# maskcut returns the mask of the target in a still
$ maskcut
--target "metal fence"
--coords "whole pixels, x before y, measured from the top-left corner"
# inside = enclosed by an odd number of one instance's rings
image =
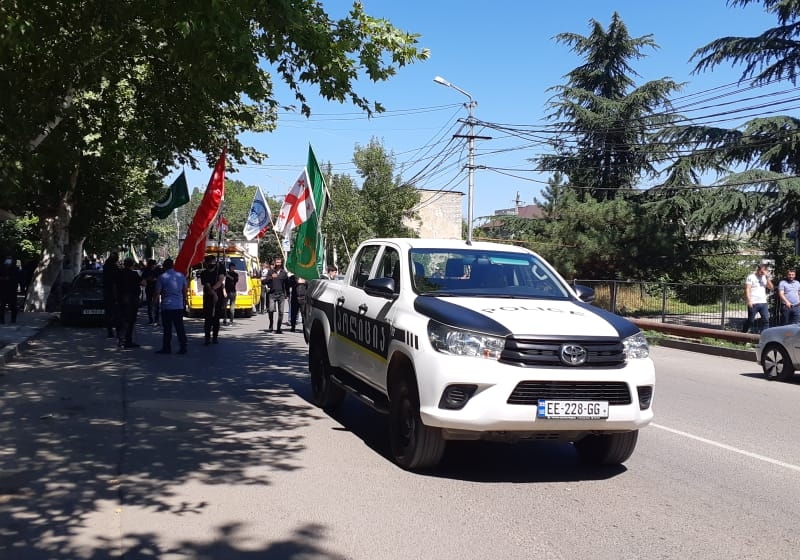
[[[595,305],[622,316],[654,320],[671,324],[740,331],[747,314],[743,285],[708,285],[631,281],[592,280],[575,280],[573,284],[582,284],[595,290]],[[777,296],[770,296],[770,304],[771,326],[779,323],[781,319]],[[767,325],[755,324],[756,332]]]

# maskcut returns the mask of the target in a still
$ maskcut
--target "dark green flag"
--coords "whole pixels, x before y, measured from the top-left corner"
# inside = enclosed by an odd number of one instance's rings
[[[161,219],[165,219],[171,214],[173,210],[189,202],[190,198],[187,184],[185,176],[185,172],[182,172],[172,184],[164,197],[155,204],[151,209],[151,216]]]
[[[309,147],[307,165],[307,172],[309,179],[315,207],[315,212],[297,227],[294,243],[286,257],[286,268],[298,276],[309,280],[322,277],[323,269],[324,250],[321,229],[322,221],[327,205],[327,191],[324,178],[310,144]]]

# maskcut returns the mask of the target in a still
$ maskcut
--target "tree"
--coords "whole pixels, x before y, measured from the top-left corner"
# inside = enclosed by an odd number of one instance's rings
[[[377,139],[373,138],[367,146],[356,145],[353,160],[362,179],[361,198],[365,214],[364,219],[369,237],[413,237],[415,232],[404,224],[402,220],[416,218],[412,208],[420,201],[420,195],[413,185],[404,183],[399,176],[395,177],[394,172],[395,163],[393,154],[387,151]]]
[[[327,213],[323,220],[322,230],[326,243],[326,263],[337,265],[342,271],[348,266],[352,250],[364,239],[369,237],[363,198],[352,177],[342,174],[333,174],[332,167],[329,162],[324,168],[324,173],[329,190],[331,198]]]
[[[108,188],[97,206],[84,205],[86,223],[114,215],[106,207],[137,213],[138,207],[116,179],[122,176],[139,176],[134,195],[146,193],[154,199],[162,183],[149,176],[164,177],[176,163],[196,166],[195,153],[200,151],[211,164],[226,145],[233,164],[260,160],[264,156],[239,140],[238,133],[267,131],[275,128],[277,103],[272,94],[273,73],[290,86],[305,115],[311,114],[304,93],[311,83],[325,99],[351,103],[370,113],[383,109],[354,91],[360,76],[377,82],[390,78],[401,66],[427,58],[427,51],[418,49],[415,36],[398,30],[384,20],[368,16],[356,2],[346,17],[334,22],[316,0],[242,0],[222,3],[178,2],[110,4],[103,0],[88,0],[78,3],[61,0],[16,2],[0,4],[0,19],[5,23],[0,39],[0,89],[9,94],[0,106],[0,179],[4,186],[0,205],[20,214],[29,211],[40,217],[43,254],[27,303],[29,309],[41,308],[61,268],[68,230],[83,201],[79,193],[96,193]]]
[[[651,81],[636,87],[633,78],[639,76],[630,65],[630,60],[642,58],[644,47],[658,48],[650,35],[632,38],[618,14],[614,13],[607,31],[595,20],[590,20],[591,32],[588,36],[571,33],[560,33],[555,40],[570,46],[586,62],[567,74],[568,83],[550,88],[555,94],[550,104],[553,111],[548,118],[557,122],[555,126],[565,137],[552,142],[555,154],[542,156],[536,159],[542,169],[564,173],[571,187],[579,191],[579,201],[590,196],[597,200],[613,200],[619,191],[629,190],[636,187],[642,175],[656,176],[659,171],[654,164],[667,157],[665,145],[648,141],[659,129],[672,123],[677,117],[671,110],[669,95],[683,87],[669,78]]]
[[[675,128],[668,139],[693,148],[693,153],[683,159],[692,158],[699,168],[716,170],[723,178],[715,190],[720,194],[713,205],[704,205],[695,216],[695,221],[704,231],[717,233],[732,228],[752,230],[756,237],[774,238],[767,245],[778,248],[784,244],[773,240],[783,238],[786,232],[795,228],[800,205],[800,183],[795,178],[800,172],[800,120],[789,115],[753,118],[734,130],[700,126]],[[800,0],[729,0],[728,5],[737,8],[760,2],[766,11],[777,16],[779,25],[755,37],[722,37],[696,50],[691,59],[696,60],[695,73],[710,70],[725,62],[744,66],[740,79],[755,87],[786,79],[795,84],[800,63],[800,26]],[[781,261],[783,256],[773,255]]]

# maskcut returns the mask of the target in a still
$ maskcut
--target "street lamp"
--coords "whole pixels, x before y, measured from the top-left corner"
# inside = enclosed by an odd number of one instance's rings
[[[469,148],[468,163],[468,214],[467,241],[468,245],[472,243],[473,220],[473,201],[474,179],[474,158],[475,140],[474,129],[473,110],[477,103],[469,93],[444,79],[440,75],[433,78],[436,83],[453,89],[467,96],[470,101],[464,105],[468,108],[469,115],[468,122],[469,126],[468,143]]]

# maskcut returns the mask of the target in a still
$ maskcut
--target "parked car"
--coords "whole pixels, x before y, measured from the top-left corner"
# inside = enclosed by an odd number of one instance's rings
[[[756,359],[762,367],[765,377],[770,380],[789,380],[794,374],[796,369],[800,368],[800,325],[791,324],[766,329],[761,332],[759,342],[756,348]]]
[[[102,323],[105,319],[105,310],[103,292],[103,276],[101,270],[82,270],[73,280],[67,292],[61,301],[60,310],[60,317],[63,325],[73,325],[93,323]]]

